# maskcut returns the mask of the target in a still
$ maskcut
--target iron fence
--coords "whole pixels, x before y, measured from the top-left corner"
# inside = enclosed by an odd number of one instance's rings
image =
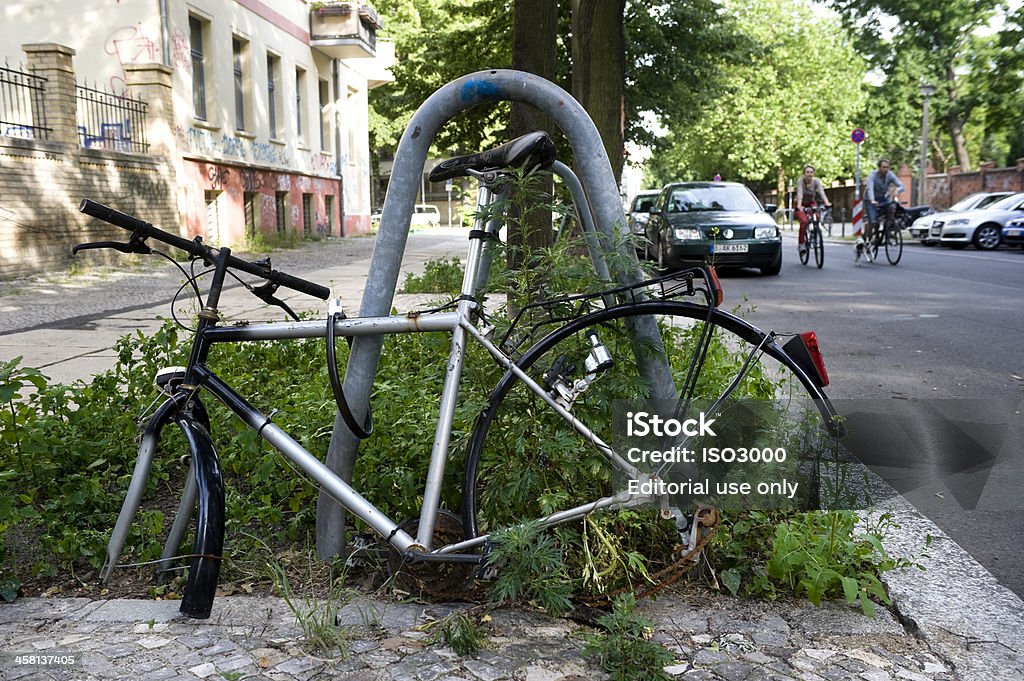
[[[0,136],[45,140],[51,128],[47,127],[43,102],[46,78],[18,70],[6,66],[0,67]]]
[[[127,94],[120,96],[78,84],[76,91],[78,129],[81,146],[87,148],[146,153],[149,145],[146,139],[145,128],[147,105],[142,101],[133,99]]]

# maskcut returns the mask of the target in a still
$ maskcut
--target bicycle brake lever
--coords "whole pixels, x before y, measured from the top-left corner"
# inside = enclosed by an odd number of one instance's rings
[[[273,295],[279,287],[279,285],[268,281],[263,284],[250,290],[253,294],[267,304],[277,306],[284,310],[294,321],[300,321],[295,312],[283,301],[277,298]]]
[[[132,241],[127,243],[121,242],[108,242],[91,242],[75,245],[72,250],[72,255],[87,250],[108,248],[128,254],[133,253],[147,255],[152,254],[152,249],[147,245],[140,241]]]

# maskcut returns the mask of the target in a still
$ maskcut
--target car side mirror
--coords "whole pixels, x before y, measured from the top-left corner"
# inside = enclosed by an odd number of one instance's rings
[[[775,204],[766,203],[764,206],[765,211],[769,214],[774,214],[778,210],[778,206]]]

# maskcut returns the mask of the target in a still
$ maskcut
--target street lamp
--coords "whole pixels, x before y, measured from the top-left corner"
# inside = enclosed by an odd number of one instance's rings
[[[919,189],[919,205],[923,205],[927,202],[926,183],[928,148],[929,108],[929,97],[935,94],[936,88],[929,84],[922,84],[919,89],[924,98],[923,105],[923,116]]]

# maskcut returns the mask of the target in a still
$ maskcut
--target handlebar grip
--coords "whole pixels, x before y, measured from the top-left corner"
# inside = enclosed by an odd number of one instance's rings
[[[324,300],[329,299],[331,292],[327,287],[280,272],[274,271],[272,280],[284,287]]]
[[[141,220],[89,199],[83,199],[79,207],[81,212],[127,230],[144,234],[153,226]]]
[[[185,251],[210,263],[219,258],[219,250],[202,244],[197,240],[191,240],[163,231],[144,221],[89,199],[83,199],[80,205],[80,211],[91,216],[145,237],[150,237]],[[232,255],[226,255],[227,266],[262,278],[293,290],[324,300],[330,298],[330,289],[321,285],[242,260]]]

